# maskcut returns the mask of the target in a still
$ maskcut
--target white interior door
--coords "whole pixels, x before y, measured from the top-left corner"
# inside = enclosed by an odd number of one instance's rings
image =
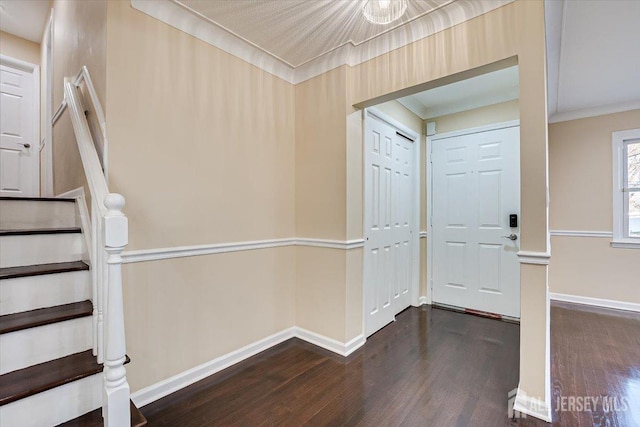
[[[35,197],[39,195],[39,178],[38,105],[35,99],[35,80],[34,73],[0,64],[0,196]]]
[[[365,297],[365,330],[367,337],[395,319],[395,315],[409,306],[411,301],[412,263],[412,238],[415,232],[413,209],[413,201],[415,173],[415,143],[392,125],[377,119],[368,114],[365,126],[365,255],[364,263]]]
[[[520,177],[519,126],[432,140],[432,178],[433,302],[520,318],[520,287],[518,258],[519,240],[512,240],[504,236],[520,239],[519,227],[510,227],[509,215],[520,213]]]

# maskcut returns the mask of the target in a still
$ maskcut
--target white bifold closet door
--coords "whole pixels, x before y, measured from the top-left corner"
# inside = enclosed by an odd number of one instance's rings
[[[365,300],[365,332],[367,337],[394,320],[396,314],[408,307],[411,302],[410,285],[412,281],[412,236],[415,232],[415,218],[412,212],[415,175],[414,157],[417,144],[393,126],[368,114],[365,123],[365,248],[364,260]]]

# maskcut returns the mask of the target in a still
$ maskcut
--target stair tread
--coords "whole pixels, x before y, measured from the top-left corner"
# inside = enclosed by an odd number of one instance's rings
[[[98,409],[83,415],[75,419],[59,425],[58,427],[103,427],[103,420],[100,407]],[[131,400],[130,402],[131,420],[131,427],[142,427],[148,424],[144,416]]]
[[[20,229],[0,229],[0,236],[30,235],[53,234],[66,234],[81,233],[82,231],[80,227],[51,227],[47,228]]]
[[[93,306],[89,300],[73,303],[15,313],[0,316],[0,334],[13,332],[33,327],[40,326],[92,315]]]
[[[4,405],[29,396],[75,381],[98,373],[102,371],[103,365],[97,363],[96,357],[92,354],[92,350],[85,351],[35,365],[0,375],[0,406]],[[125,364],[131,360],[127,356]]]
[[[71,262],[51,263],[22,266],[0,268],[0,280],[32,276],[51,274],[89,270],[89,266],[84,261],[75,261]]]
[[[102,371],[102,365],[98,364],[90,349],[83,352],[74,354],[4,374],[0,376],[0,406],[37,393],[83,378],[98,373]]]
[[[73,202],[77,201],[73,198],[62,198],[40,197],[16,197],[4,196],[0,197],[0,201],[12,201],[10,200],[17,201],[32,201],[53,202]]]

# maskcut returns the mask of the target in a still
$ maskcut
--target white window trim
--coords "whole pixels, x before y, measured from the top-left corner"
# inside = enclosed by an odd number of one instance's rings
[[[617,248],[636,248],[640,249],[640,238],[626,237],[625,230],[625,221],[626,217],[625,206],[625,194],[623,190],[624,175],[627,173],[624,169],[624,153],[625,141],[640,138],[640,129],[632,129],[612,133],[613,175],[613,238],[611,242],[611,246]]]

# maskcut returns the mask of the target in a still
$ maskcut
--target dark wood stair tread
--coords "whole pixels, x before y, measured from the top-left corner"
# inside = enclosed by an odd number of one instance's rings
[[[0,197],[0,201],[31,201],[54,202],[74,202],[77,201],[73,198],[62,198],[40,197],[14,197],[4,196]]]
[[[103,420],[100,407],[98,409],[83,415],[75,419],[59,425],[58,427],[103,427]],[[131,400],[130,402],[131,422],[131,427],[142,427],[148,424],[144,416]]]
[[[0,230],[0,236],[30,235],[55,234],[68,234],[81,233],[82,231],[80,227],[54,227],[50,228],[45,228],[23,229],[4,229]]]
[[[91,349],[83,352],[74,354],[0,375],[0,406],[92,375],[101,372],[104,367],[96,361]],[[127,356],[125,363],[130,361]]]
[[[89,266],[85,263],[81,261],[75,261],[73,262],[52,263],[22,266],[0,268],[0,280],[23,277],[43,275],[61,273],[79,271],[89,270]]]
[[[91,316],[93,307],[89,300],[51,307],[4,315],[0,316],[0,334],[7,333],[49,324],[73,319],[87,316]]]

